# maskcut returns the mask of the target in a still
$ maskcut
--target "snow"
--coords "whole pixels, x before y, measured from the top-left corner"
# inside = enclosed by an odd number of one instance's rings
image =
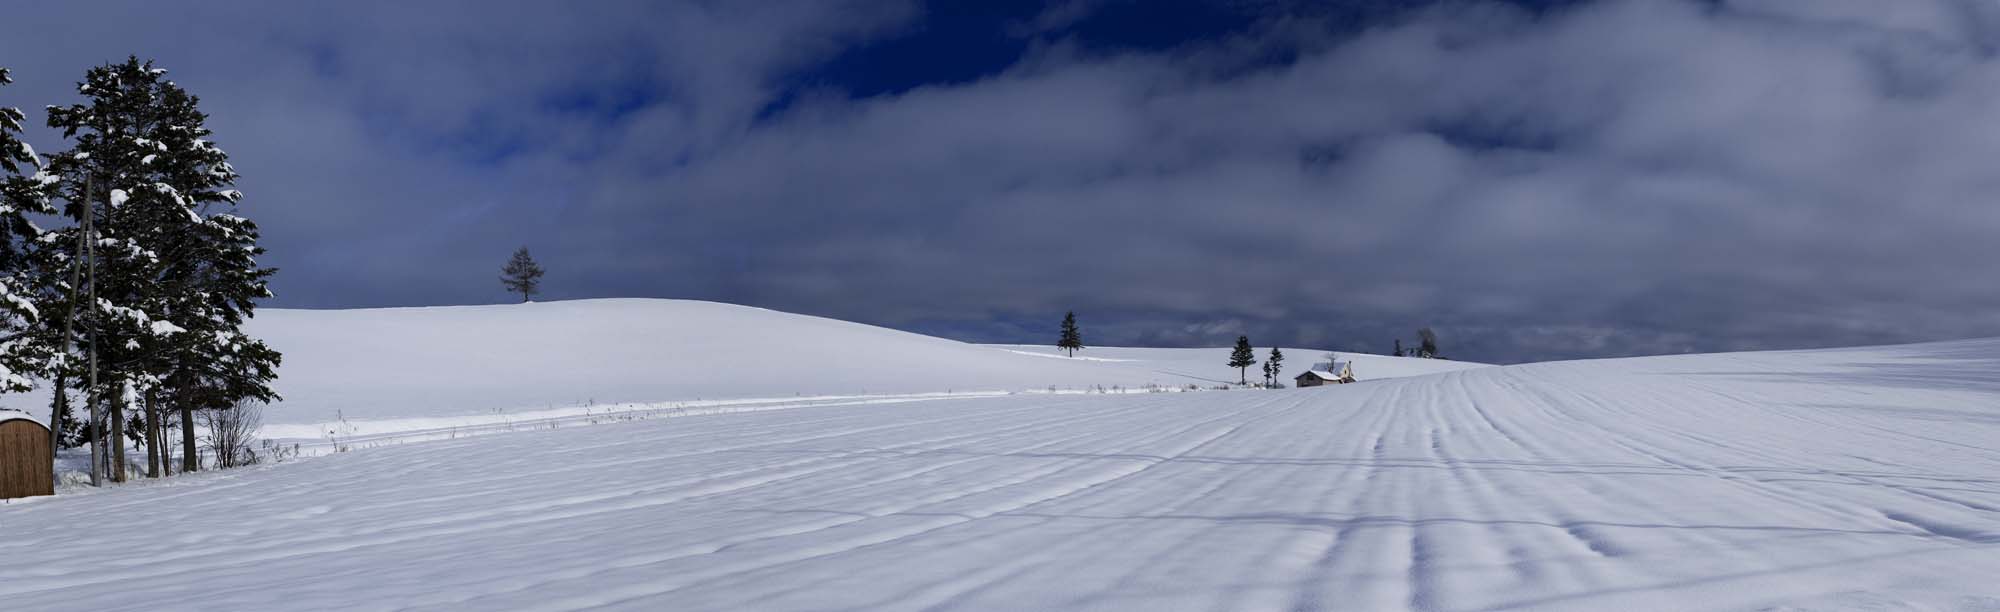
[[[1490,367],[1318,388],[1117,395],[1027,395],[794,408],[624,422],[384,447],[280,464],[0,505],[0,598],[9,609],[1010,610],[1754,610],[1771,609],[1994,610],[2000,599],[2000,359],[2000,340],[1862,349],[1683,356]],[[516,336],[473,348],[543,349]],[[434,319],[416,315],[393,330],[405,334]],[[487,318],[536,308],[471,309]],[[635,305],[586,305],[609,317]]]
[[[123,205],[129,198],[128,192],[122,189],[115,189],[110,192],[109,203],[111,207],[118,207]]]
[[[0,279],[0,301],[4,301],[8,307],[29,317],[39,317],[39,310],[32,301],[25,298],[14,290],[10,279]]]
[[[1336,381],[1341,380],[1339,376],[1330,371],[1310,370],[1300,375],[1310,375],[1318,379],[1325,381]],[[1341,364],[1336,363],[1335,368]]]
[[[774,400],[813,397],[903,396],[926,393],[1006,392],[1164,387],[1237,381],[1236,370],[1225,366],[1228,349],[1089,349],[1085,351],[1117,362],[1050,359],[1020,352],[1046,352],[1040,347],[988,347],[836,320],[712,302],[647,299],[601,299],[502,305],[344,310],[262,310],[246,326],[247,333],[285,354],[276,388],[285,399],[264,414],[269,438],[321,438],[330,429],[380,433],[603,413],[610,405],[721,400]],[[1374,356],[1378,369],[1356,369],[1363,379],[1478,366]],[[1306,349],[1285,349],[1299,355],[1320,354]]]
[[[39,424],[43,424],[41,420],[27,413],[17,410],[0,408],[0,423],[17,420],[24,420],[33,422]],[[6,376],[12,376],[12,372],[6,372]]]
[[[1077,359],[1089,358],[1138,365],[1159,372],[1207,383],[1236,383],[1239,379],[1238,369],[1224,366],[1231,348],[1142,348],[1111,347],[1107,348],[1088,348],[1078,353]],[[1385,356],[1350,352],[1336,352],[1340,361],[1352,363],[1357,379],[1365,380],[1427,375],[1487,366],[1481,363]],[[1320,349],[1281,347],[1286,359],[1281,377],[1289,380],[1315,363],[1324,367],[1328,351]],[[1056,357],[1063,356],[1058,348],[1027,345],[992,345],[1005,350]],[[1269,347],[1258,347],[1255,352],[1260,362],[1268,355]],[[1261,379],[1261,374],[1254,365],[1248,372],[1251,379]]]

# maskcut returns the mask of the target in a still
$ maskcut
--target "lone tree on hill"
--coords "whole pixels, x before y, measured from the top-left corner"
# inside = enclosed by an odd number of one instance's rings
[[[1418,356],[1424,358],[1430,358],[1434,359],[1439,358],[1439,354],[1436,335],[1431,328],[1425,327],[1417,331],[1421,342],[1418,352]]]
[[[1247,366],[1257,363],[1254,355],[1254,351],[1246,336],[1239,336],[1233,351],[1228,366],[1239,368],[1240,376],[1240,384],[1247,384]]]
[[[1400,339],[1396,339],[1394,343],[1394,350],[1393,355],[1399,357],[1403,357],[1405,352]]]
[[[1275,345],[1266,359],[1266,366],[1269,371],[1269,375],[1273,383],[1277,383],[1280,379],[1282,364],[1284,357],[1282,353]]]
[[[503,269],[502,282],[509,292],[522,294],[524,303],[531,301],[533,295],[539,293],[539,280],[545,272],[530,256],[528,249],[524,246],[517,250]]]
[[[1066,351],[1072,358],[1075,352],[1084,348],[1076,322],[1074,311],[1067,313],[1061,324],[1060,339],[1056,346]]]

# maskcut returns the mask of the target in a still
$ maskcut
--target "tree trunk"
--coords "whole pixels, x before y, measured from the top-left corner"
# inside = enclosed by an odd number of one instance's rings
[[[92,438],[91,485],[102,486],[104,474],[102,467],[108,458],[103,447],[103,421],[100,413],[101,399],[99,395],[98,378],[97,343],[98,327],[95,279],[94,239],[95,235],[93,222],[95,205],[93,185],[94,173],[87,173],[85,182],[82,230],[76,237],[84,255],[85,270],[88,286],[88,298],[90,329],[87,353],[89,366],[85,399],[90,413]]]
[[[126,435],[127,431],[124,415],[126,408],[124,381],[118,381],[111,403],[111,424],[109,433],[111,440],[113,455],[112,465],[114,482],[125,482],[127,465]]]
[[[50,421],[51,431],[50,447],[52,454],[52,459],[59,457],[63,427],[63,416],[68,410],[68,397],[66,391],[66,376],[59,371],[55,379],[53,389],[52,416]]]
[[[194,425],[193,410],[184,393],[175,393],[180,399],[181,428],[182,434],[183,472],[192,472],[199,471],[200,467]]]
[[[95,459],[95,464],[103,479],[109,481],[113,474],[111,470],[112,453],[110,449],[109,422],[108,416],[93,427],[94,440],[93,445],[97,452]]]
[[[162,477],[171,477],[174,472],[173,463],[174,457],[173,446],[167,442],[167,436],[172,433],[163,420],[160,427],[156,434],[161,454]],[[171,412],[163,406],[157,409],[162,419]]]
[[[146,419],[145,435],[148,453],[148,478],[159,478],[162,474],[162,464],[164,460],[162,456],[160,413],[154,400],[154,392],[148,388],[143,400]]]
[[[145,423],[141,430],[141,434],[144,439],[147,454],[146,477],[153,479],[159,478],[159,471],[160,459],[157,445],[154,439],[151,423]]]

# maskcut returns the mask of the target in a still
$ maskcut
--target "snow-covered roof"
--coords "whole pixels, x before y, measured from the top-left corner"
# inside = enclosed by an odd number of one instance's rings
[[[1351,372],[1351,361],[1335,361],[1333,362],[1323,362],[1315,364],[1313,368],[1294,378],[1302,378],[1310,375],[1323,380],[1332,381],[1339,380],[1342,374]]]
[[[47,427],[41,421],[25,412],[17,410],[0,408],[0,423],[16,420],[25,420]]]

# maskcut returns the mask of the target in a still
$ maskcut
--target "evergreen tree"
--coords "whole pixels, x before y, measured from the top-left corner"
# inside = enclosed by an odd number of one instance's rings
[[[46,370],[54,356],[38,333],[37,324],[42,320],[35,301],[36,275],[33,248],[42,233],[29,219],[30,214],[46,215],[55,213],[50,201],[57,178],[44,171],[40,159],[29,145],[18,138],[25,116],[18,108],[0,106],[0,393],[20,393],[32,389],[31,377],[39,375]],[[10,71],[0,67],[0,87],[12,83]],[[59,421],[50,424],[59,431],[63,425]]]
[[[1439,352],[1436,335],[1432,329],[1428,327],[1419,329],[1418,334],[1420,338],[1420,346],[1418,350],[1418,356],[1424,358],[1439,358]]]
[[[531,257],[527,248],[523,246],[516,251],[502,270],[502,282],[508,291],[522,294],[524,303],[529,302],[535,294],[539,292],[539,280],[545,272]]]
[[[1239,336],[1228,363],[1229,367],[1239,367],[1240,379],[1240,384],[1247,384],[1247,366],[1257,363],[1255,358],[1254,351],[1246,336]]]
[[[268,386],[280,356],[242,333],[241,326],[253,314],[256,300],[270,297],[266,282],[274,270],[257,265],[259,231],[255,223],[234,213],[242,194],[230,188],[238,177],[223,151],[210,142],[198,99],[162,76],[166,71],[135,58],[90,69],[78,89],[87,103],[49,109],[48,124],[76,142],[71,150],[49,157],[49,171],[61,177],[63,214],[78,222],[39,242],[52,252],[46,260],[65,264],[43,278],[67,304],[84,295],[60,344],[84,347],[85,357],[57,376],[83,385],[94,408],[109,405],[108,431],[93,437],[113,444],[113,475],[122,479],[125,437],[161,444],[161,397],[180,403],[184,439],[191,438],[193,398],[199,385],[219,370],[235,370],[240,384],[228,390],[249,397],[272,396]],[[141,410],[134,420],[143,430],[127,429],[127,408]]]
[[[1075,352],[1084,348],[1077,325],[1075,316],[1073,311],[1067,313],[1061,324],[1060,337],[1056,346],[1061,349],[1066,350],[1069,356],[1073,357]]]
[[[1404,349],[1399,338],[1394,341],[1394,350],[1393,355],[1399,357],[1404,356]]]
[[[46,312],[37,307],[41,259],[34,247],[43,232],[27,218],[27,214],[50,215],[55,212],[50,200],[60,177],[45,172],[40,157],[18,137],[26,117],[18,108],[0,106],[0,394],[28,391],[33,386],[27,377],[46,374],[60,356],[52,349],[51,336],[42,330]],[[81,429],[67,403],[59,402],[51,405],[51,450],[75,445]],[[8,69],[0,67],[0,87],[13,83]]]
[[[1269,370],[1269,375],[1274,383],[1281,381],[1282,365],[1284,357],[1279,348],[1274,346],[1267,358],[1265,363]]]

